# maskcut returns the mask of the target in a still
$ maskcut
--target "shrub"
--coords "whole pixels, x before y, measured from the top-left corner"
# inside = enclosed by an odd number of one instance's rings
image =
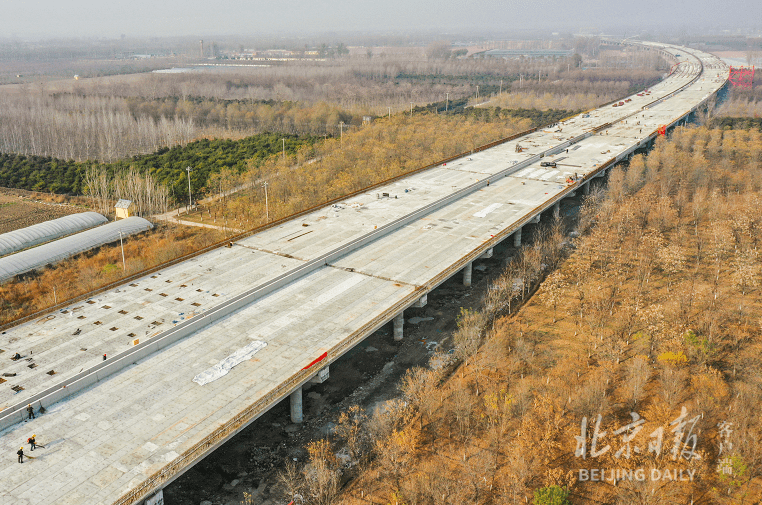
[[[571,505],[571,503],[568,499],[569,492],[567,488],[563,488],[556,485],[552,485],[541,488],[534,491],[533,505]]]

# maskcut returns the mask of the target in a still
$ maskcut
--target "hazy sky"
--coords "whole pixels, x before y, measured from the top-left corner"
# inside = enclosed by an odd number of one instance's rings
[[[627,27],[635,29],[657,27],[676,29],[698,27],[762,27],[762,0],[530,0],[195,0],[0,0],[0,38],[9,37],[35,38],[92,36],[117,37],[121,34],[133,36],[219,35],[228,34],[254,35],[278,32],[372,31],[421,30],[472,30],[482,27],[489,30],[509,30],[519,28],[542,28],[570,31]]]

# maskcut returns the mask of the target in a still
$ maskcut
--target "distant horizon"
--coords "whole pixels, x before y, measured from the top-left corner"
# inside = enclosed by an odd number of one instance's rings
[[[160,3],[137,0],[129,3],[88,0],[74,0],[64,3],[47,0],[31,0],[3,5],[4,13],[0,21],[0,40],[113,39],[127,38],[224,37],[315,37],[327,34],[382,35],[436,32],[466,34],[488,33],[492,34],[531,31],[579,33],[633,33],[646,31],[658,33],[704,32],[719,33],[723,30],[759,33],[762,28],[762,3],[754,0],[727,0],[720,8],[706,0],[676,0],[668,1],[646,0],[636,3],[619,0],[590,0],[573,3],[550,0],[515,0],[507,3],[494,0],[479,0],[465,4],[451,0],[443,0],[436,4],[420,0],[388,0],[382,4],[366,0],[350,2],[323,2],[312,0],[294,0],[286,6],[255,0],[229,0],[217,6],[198,0],[166,0]]]
[[[542,40],[583,36],[590,37],[636,38],[643,40],[659,40],[683,38],[728,37],[762,38],[762,29],[714,29],[708,28],[661,30],[654,28],[639,31],[628,28],[613,28],[594,32],[575,31],[560,29],[555,30],[529,29],[500,32],[492,31],[445,30],[393,31],[378,31],[358,32],[354,30],[313,32],[278,32],[250,34],[240,33],[205,33],[157,36],[153,35],[123,34],[116,36],[96,35],[60,36],[9,36],[0,34],[0,43],[85,43],[89,42],[114,43],[175,41],[186,43],[199,41],[228,43],[269,41],[273,43],[318,45],[322,43],[344,41],[354,41],[356,45],[382,45],[393,42],[397,43],[405,39],[410,43],[419,45],[435,40],[448,40],[452,42],[510,40]],[[373,39],[382,39],[373,44],[366,44]]]

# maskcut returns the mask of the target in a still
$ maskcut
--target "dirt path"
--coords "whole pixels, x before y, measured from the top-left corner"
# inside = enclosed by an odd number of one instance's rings
[[[151,219],[155,221],[164,221],[187,226],[191,226],[214,229],[235,234],[243,232],[245,230],[212,224],[203,223],[182,219],[182,208],[178,208],[162,214],[156,214],[151,216]]]

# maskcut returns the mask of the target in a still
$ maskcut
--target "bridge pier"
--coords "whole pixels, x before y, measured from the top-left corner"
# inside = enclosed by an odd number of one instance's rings
[[[560,215],[560,201],[557,201],[553,206],[553,214],[554,218],[558,218]]]
[[[522,228],[519,228],[514,232],[513,237],[513,244],[514,248],[517,248],[521,246],[522,232]]]
[[[473,262],[469,262],[465,267],[463,270],[463,285],[467,287],[471,287],[472,276],[472,272]]]
[[[493,248],[490,248],[479,257],[481,259],[489,259],[493,257],[493,252],[494,254]]]
[[[291,393],[290,398],[290,415],[292,423],[299,424],[303,422],[303,415],[302,392],[303,388],[301,386]]]
[[[403,340],[404,315],[404,311],[403,311],[393,318],[393,337],[395,341],[399,341]]]
[[[590,191],[590,182],[588,181],[582,185],[582,191],[583,195],[589,195]]]

